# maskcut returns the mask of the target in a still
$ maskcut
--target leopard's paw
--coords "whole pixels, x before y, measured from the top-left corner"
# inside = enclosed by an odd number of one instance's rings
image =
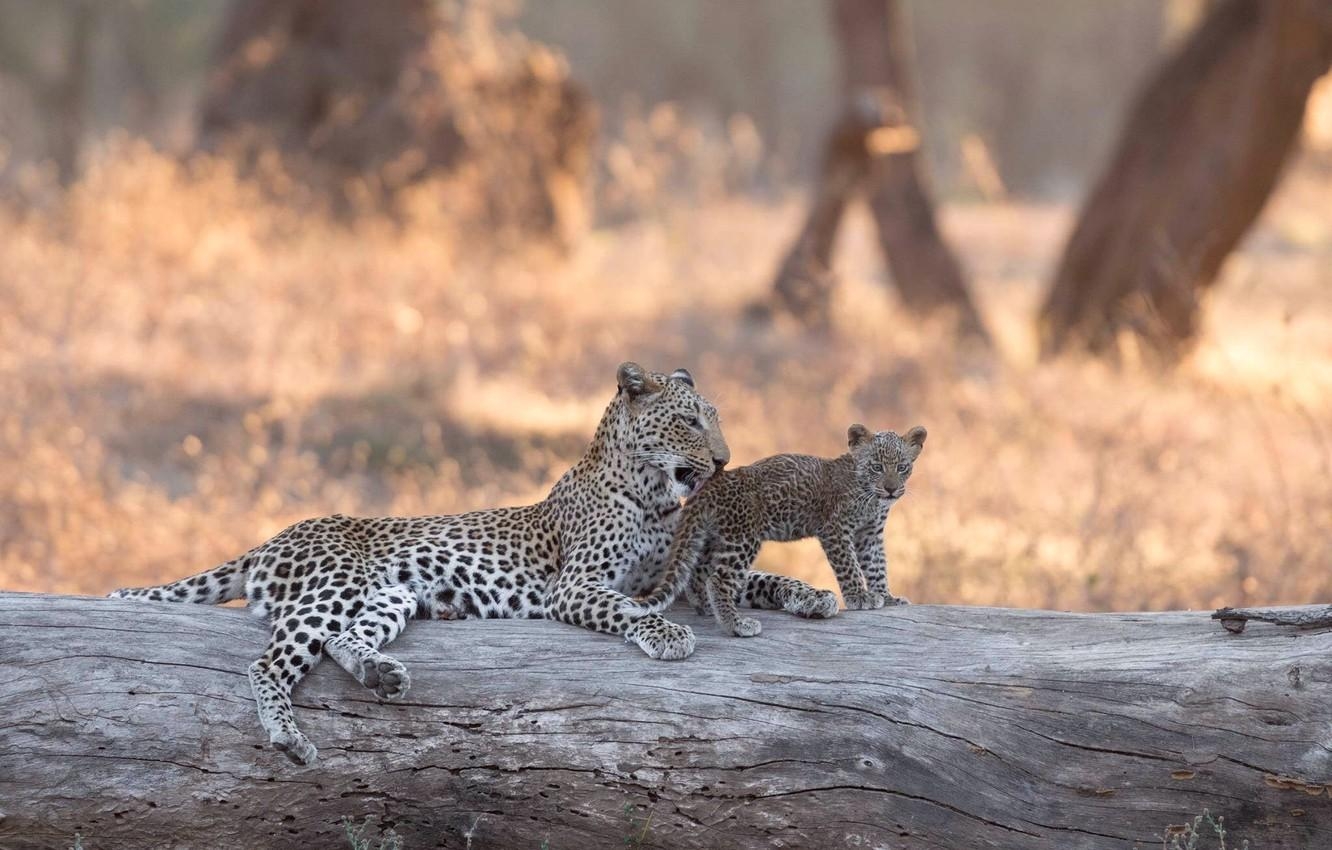
[[[381,655],[376,658],[364,660],[360,678],[362,683],[382,699],[390,701],[403,697],[410,688],[411,682],[410,676],[402,663],[386,655]]]
[[[795,594],[788,598],[783,607],[789,612],[797,616],[808,618],[830,618],[837,615],[839,608],[836,594],[827,590],[812,590],[807,593]]]
[[[274,747],[285,754],[289,760],[298,765],[308,766],[314,763],[317,757],[317,750],[304,734],[296,730],[286,732],[276,732],[271,735],[270,740]]]
[[[671,622],[655,615],[638,619],[625,633],[626,639],[635,643],[651,658],[663,660],[676,660],[686,658],[694,652],[696,640],[693,631],[689,627]]]
[[[910,600],[904,597],[900,597],[889,594],[885,600],[885,606],[902,606],[911,605]]]
[[[861,591],[845,594],[843,598],[847,610],[862,610],[884,608],[885,598],[883,594]]]
[[[736,618],[735,624],[732,630],[733,635],[739,637],[750,637],[759,635],[762,630],[762,625],[759,619],[741,616]]]

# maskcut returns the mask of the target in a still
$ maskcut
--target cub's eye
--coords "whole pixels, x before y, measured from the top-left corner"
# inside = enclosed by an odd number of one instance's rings
[[[897,472],[900,474],[905,474],[910,468],[910,464],[906,462],[902,462],[897,465]]]
[[[884,466],[879,463],[875,463],[871,465],[871,471],[875,474],[882,474],[884,470]]]

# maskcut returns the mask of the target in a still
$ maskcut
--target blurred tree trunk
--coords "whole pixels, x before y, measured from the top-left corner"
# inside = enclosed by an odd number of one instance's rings
[[[981,341],[987,338],[959,263],[943,239],[924,180],[919,153],[919,135],[912,118],[918,114],[907,23],[899,0],[833,0],[832,13],[843,62],[845,110],[826,142],[820,177],[806,222],[779,271],[774,286],[773,305],[814,326],[826,325],[832,280],[831,261],[836,235],[847,205],[854,192],[865,192],[877,227],[879,242],[905,308],[922,315],[951,311],[962,334]]]
[[[1223,262],[1259,214],[1296,143],[1312,84],[1332,66],[1332,0],[1221,0],[1148,83],[1129,116],[1115,154],[1085,206],[1063,256],[1040,317],[1041,347],[1046,356],[1077,347],[1098,354],[1116,354],[1124,343],[1155,359],[1171,362],[1185,351],[1197,331],[1200,299],[1215,280]]]
[[[391,209],[402,191],[436,178],[463,175],[469,183],[440,196],[440,203],[494,230],[512,229],[520,236],[546,232],[567,243],[586,222],[584,186],[590,174],[596,112],[590,100],[570,79],[562,58],[540,45],[496,28],[483,4],[446,5],[427,0],[237,0],[233,4],[201,111],[200,134],[204,147],[232,151],[253,164],[278,151],[289,173],[354,208],[368,204]]]
[[[92,0],[67,0],[54,8],[62,20],[63,42],[58,53],[58,65],[51,67],[43,61],[18,28],[7,30],[0,26],[0,74],[11,75],[28,89],[40,108],[42,128],[61,185],[69,185],[77,178],[86,126],[88,92],[91,76],[93,41],[100,9]]]
[[[68,5],[68,24],[64,54],[66,59],[60,76],[53,87],[51,101],[53,109],[52,155],[56,164],[61,185],[69,185],[77,177],[85,127],[86,109],[93,35],[96,12],[90,0],[72,0]]]

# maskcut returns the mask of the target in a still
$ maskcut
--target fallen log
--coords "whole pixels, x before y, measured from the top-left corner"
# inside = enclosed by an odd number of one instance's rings
[[[345,848],[343,818],[398,832],[406,848],[613,848],[1151,848],[1205,809],[1225,819],[1229,842],[1270,850],[1332,846],[1332,632],[1256,626],[1243,635],[1227,634],[1202,613],[1099,614],[925,606],[845,613],[827,622],[763,612],[764,632],[751,640],[723,637],[709,620],[674,611],[699,634],[697,654],[681,663],[653,662],[629,645],[550,621],[414,622],[390,650],[413,672],[413,688],[403,703],[382,704],[332,664],[323,664],[296,691],[299,721],[321,751],[317,765],[299,769],[268,747],[260,731],[244,669],[265,643],[265,627],[241,610],[9,593],[0,601],[0,848],[67,848],[79,832],[84,848]]]

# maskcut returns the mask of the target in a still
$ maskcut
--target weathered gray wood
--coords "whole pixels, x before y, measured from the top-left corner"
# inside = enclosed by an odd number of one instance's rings
[[[342,817],[376,816],[396,827],[410,850],[432,847],[470,848],[609,848],[629,846],[668,848],[1123,848],[1160,846],[1160,833],[1207,808],[1261,850],[1332,847],[1332,633],[1263,626],[1232,636],[1201,613],[1082,615],[1031,611],[920,606],[845,614],[823,623],[764,613],[764,634],[750,640],[722,637],[708,621],[677,612],[699,632],[698,652],[686,662],[655,663],[630,646],[549,621],[415,622],[390,650],[410,666],[415,684],[405,704],[381,705],[333,665],[325,664],[296,692],[300,721],[321,752],[317,766],[301,770],[263,744],[244,670],[264,642],[264,627],[240,610],[0,593],[0,848],[66,847],[78,830],[87,848],[337,848]]]
[[[1249,620],[1257,620],[1282,625],[1310,628],[1332,627],[1332,604],[1319,606],[1282,606],[1266,608],[1221,608],[1212,613],[1212,618],[1220,621],[1227,630],[1237,634],[1243,632]]]

